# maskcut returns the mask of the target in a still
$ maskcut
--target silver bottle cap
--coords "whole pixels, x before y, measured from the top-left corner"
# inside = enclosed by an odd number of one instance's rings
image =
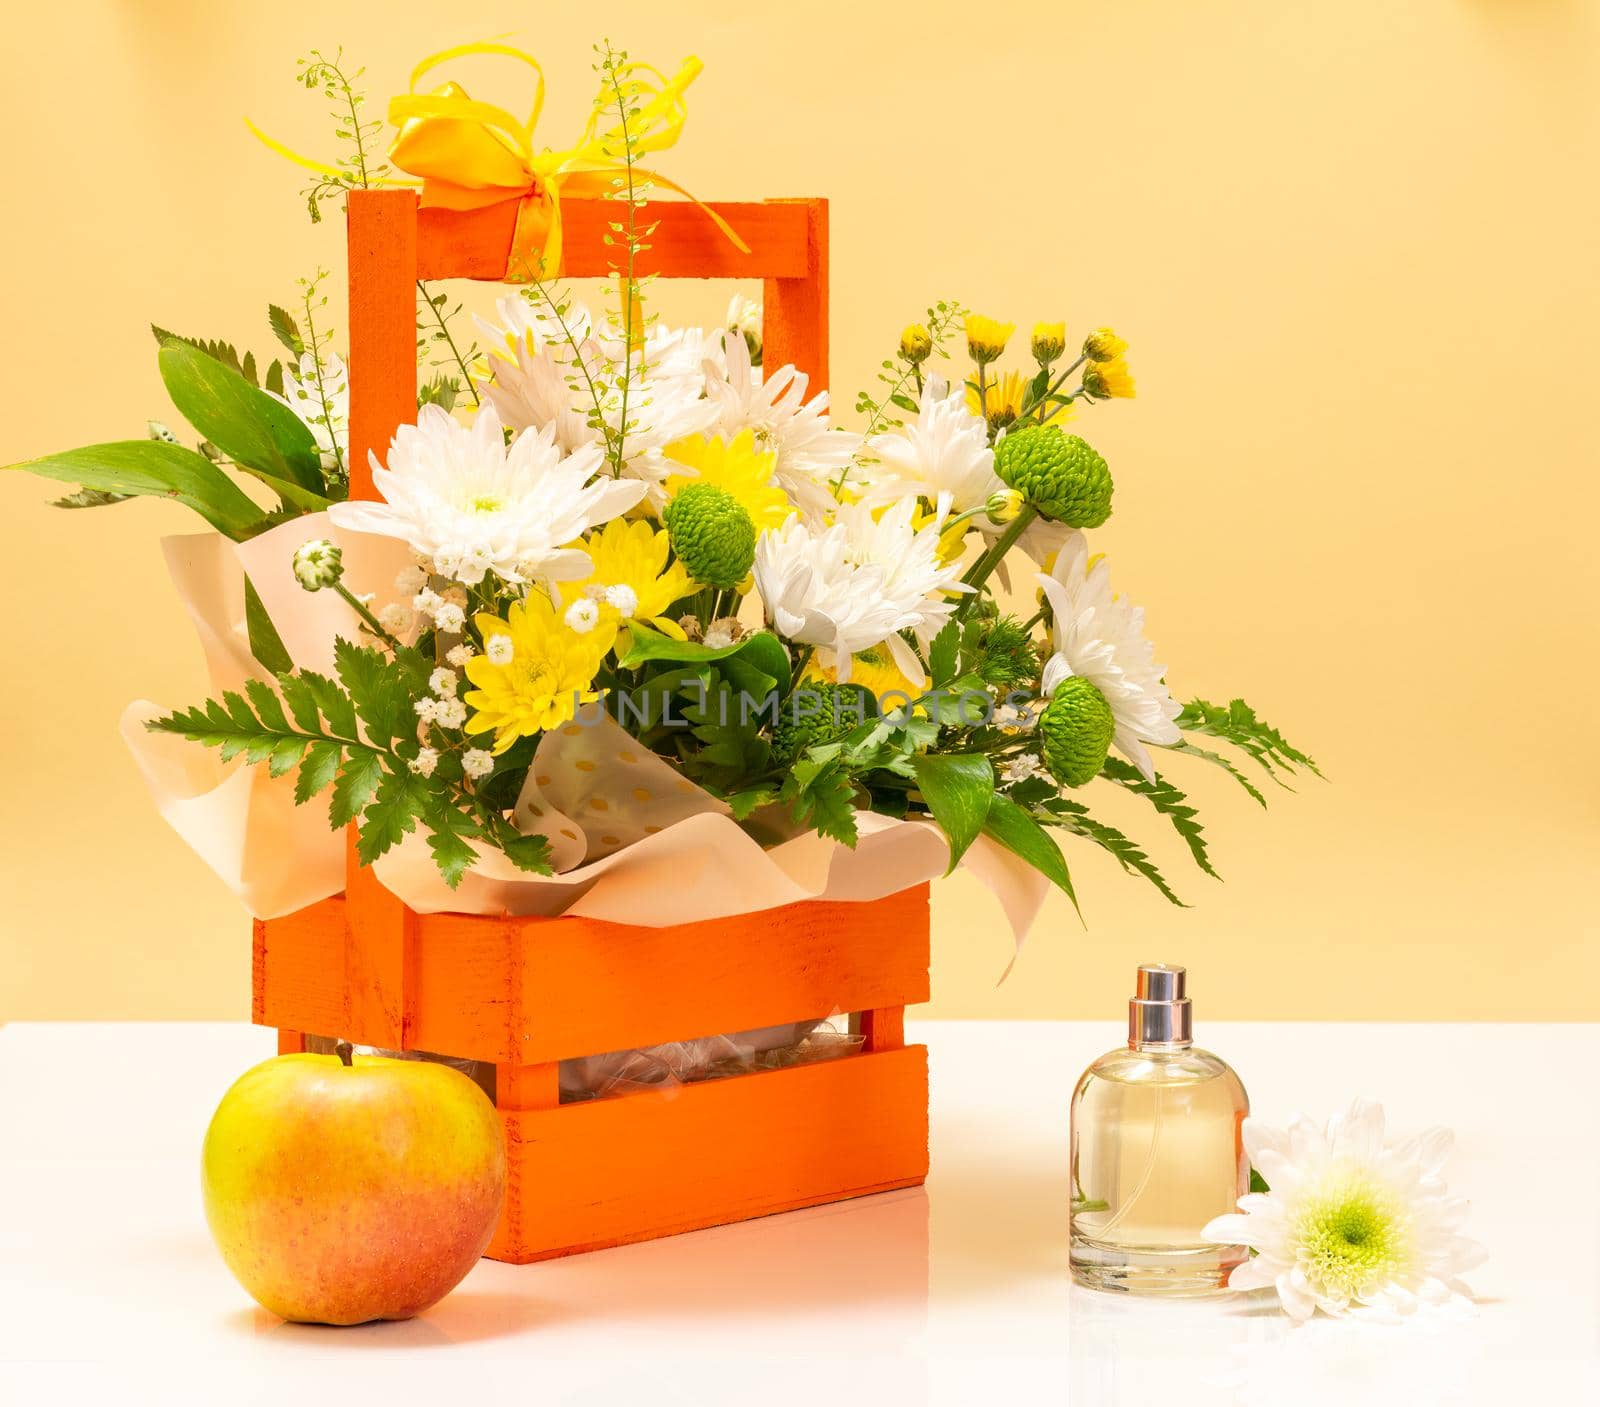
[[[1152,1045],[1186,1047],[1192,1045],[1192,1010],[1186,991],[1186,971],[1184,967],[1165,964],[1147,964],[1139,966],[1136,982],[1136,995],[1129,1003],[1129,1047],[1137,1049]]]

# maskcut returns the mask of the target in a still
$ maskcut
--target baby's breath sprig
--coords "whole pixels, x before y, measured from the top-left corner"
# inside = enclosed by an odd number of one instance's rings
[[[475,405],[481,405],[481,399],[471,376],[470,365],[479,355],[479,349],[474,341],[463,354],[449,326],[464,310],[460,301],[450,308],[448,293],[434,293],[426,282],[419,279],[416,284],[418,295],[418,346],[419,358],[431,350],[438,351],[441,342],[448,353],[429,362],[435,368],[454,365],[460,372],[460,382],[441,373],[428,389],[433,399],[442,405],[447,397],[452,404],[463,388],[471,395]]]
[[[346,144],[346,152],[336,160],[339,175],[322,174],[303,192],[312,223],[321,222],[321,203],[353,189],[366,189],[388,174],[390,168],[375,155],[383,125],[380,120],[364,121],[362,112],[367,96],[354,85],[365,73],[364,67],[347,73],[342,65],[342,48],[330,58],[317,49],[297,61],[297,81],[310,90],[320,90],[329,102],[337,139]]]

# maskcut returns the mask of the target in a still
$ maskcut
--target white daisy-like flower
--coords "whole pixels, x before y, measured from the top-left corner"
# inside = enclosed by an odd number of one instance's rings
[[[349,381],[347,369],[341,358],[331,354],[320,365],[312,352],[306,350],[295,364],[286,363],[283,368],[283,394],[268,393],[291,409],[313,434],[324,469],[331,469],[348,462],[349,423]]]
[[[714,363],[706,363],[706,397],[717,409],[717,431],[730,442],[746,428],[752,431],[757,451],[775,453],[774,478],[804,514],[816,519],[836,506],[830,486],[853,461],[862,444],[860,435],[833,426],[828,415],[829,395],[824,390],[807,401],[808,376],[787,365],[766,376],[752,364],[749,350],[741,336],[725,337],[725,372],[717,376]]]
[[[563,618],[568,627],[578,634],[587,634],[595,628],[600,619],[600,612],[596,601],[586,596],[575,601],[566,609]]]
[[[1093,684],[1109,704],[1114,718],[1113,744],[1152,782],[1155,778],[1154,766],[1144,744],[1172,745],[1182,740],[1174,720],[1182,710],[1164,683],[1165,667],[1155,663],[1152,644],[1144,637],[1144,611],[1111,592],[1108,566],[1103,558],[1089,567],[1087,542],[1080,531],[1071,533],[1058,553],[1052,573],[1037,575],[1053,613],[1052,632],[1054,652],[1042,672],[1042,693],[1048,698],[1066,677],[1083,677]]]
[[[476,585],[489,570],[510,583],[524,583],[534,576],[555,581],[587,574],[593,567],[586,553],[563,546],[635,505],[645,492],[639,483],[596,474],[602,464],[601,450],[591,445],[564,455],[551,430],[524,431],[507,447],[495,407],[486,405],[467,428],[434,404],[420,409],[417,424],[397,430],[385,468],[372,456],[374,483],[384,502],[336,502],[327,513],[343,529],[401,538],[445,575]]]
[[[1241,1197],[1238,1211],[1215,1218],[1202,1231],[1207,1240],[1248,1246],[1258,1253],[1231,1271],[1230,1290],[1275,1288],[1284,1311],[1300,1322],[1320,1309],[1326,1313],[1399,1321],[1425,1306],[1460,1305],[1471,1293],[1458,1277],[1483,1261],[1487,1253],[1480,1245],[1458,1234],[1469,1207],[1464,1199],[1449,1197],[1441,1172],[1454,1140],[1448,1130],[1436,1128],[1402,1141],[1387,1139],[1382,1107],[1360,1098],[1322,1130],[1302,1117],[1280,1131],[1251,1118],[1244,1121],[1241,1135],[1251,1162],[1272,1190]]]
[[[475,656],[476,650],[470,643],[462,642],[450,648],[445,655],[446,662],[454,668],[461,669]]]
[[[717,408],[704,398],[704,333],[651,328],[640,351],[628,358],[626,339],[618,328],[601,328],[581,305],[572,305],[558,318],[548,305],[515,294],[498,301],[499,324],[478,320],[493,349],[485,364],[489,377],[480,390],[510,428],[547,430],[562,449],[604,448],[605,438],[595,423],[597,419],[615,433],[621,429],[624,476],[644,482],[652,504],[658,508],[666,498],[660,484],[675,470],[660,451],[684,436],[708,431],[717,419]],[[626,362],[630,367],[626,381],[620,373]]]
[[[490,662],[499,667],[510,663],[514,654],[513,642],[508,634],[499,633],[490,636],[485,645],[485,653]]]
[[[924,387],[917,419],[898,430],[872,437],[866,447],[878,462],[867,468],[862,500],[877,506],[919,496],[934,502],[946,494],[957,515],[982,508],[1006,487],[994,470],[994,453],[988,443],[986,421],[968,411],[964,392],[953,395],[944,380],[931,376]],[[974,526],[995,535],[1005,529],[981,514]]]
[[[452,669],[440,667],[432,671],[429,678],[429,686],[431,691],[442,698],[454,696],[457,689],[458,677]]]
[[[418,754],[408,764],[411,771],[423,777],[430,777],[437,767],[440,757],[439,753],[435,748],[425,746],[419,749]]]
[[[468,749],[462,754],[461,763],[464,774],[470,779],[478,779],[491,772],[496,764],[492,752],[481,749]]]
[[[950,594],[972,590],[960,581],[961,565],[942,563],[938,553],[943,511],[919,529],[912,524],[916,503],[906,499],[876,517],[866,504],[842,505],[832,526],[816,529],[793,514],[782,527],[763,534],[757,542],[753,572],[769,620],[790,640],[829,648],[836,654],[840,683],[848,680],[854,654],[885,643],[897,668],[916,684],[925,680],[920,660],[899,632],[910,631],[925,644],[946,622],[956,606]]]

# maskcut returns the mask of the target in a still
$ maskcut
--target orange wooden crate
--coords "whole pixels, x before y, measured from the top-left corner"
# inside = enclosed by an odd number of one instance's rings
[[[279,1028],[279,1050],[302,1049],[306,1032],[493,1062],[511,1176],[506,1209],[488,1254],[523,1263],[921,1183],[928,1169],[926,1049],[904,1044],[903,1006],[928,999],[929,921],[926,885],[871,903],[801,903],[735,918],[652,929],[570,917],[552,919],[413,913],[357,863],[351,846],[345,893],[284,918],[255,923],[253,1020]],[[420,209],[412,191],[356,191],[348,198],[352,496],[372,496],[368,450],[384,453],[396,427],[416,417],[415,296],[417,278],[503,278],[515,214],[514,202],[466,214]],[[751,247],[742,254],[693,205],[653,204],[650,217],[661,221],[639,274],[762,279],[768,364],[795,363],[820,390],[827,380],[827,206],[816,200],[714,205]],[[844,1013],[859,1014],[863,1051],[829,1062],[561,1105],[557,1073],[564,1059]],[[565,273],[576,277],[611,273],[604,236],[616,206],[585,200],[565,202]]]

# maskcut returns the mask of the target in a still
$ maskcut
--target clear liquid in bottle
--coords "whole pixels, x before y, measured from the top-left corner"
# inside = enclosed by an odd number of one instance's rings
[[[1233,1210],[1238,1197],[1248,1190],[1249,1168],[1239,1131],[1249,1102],[1238,1076],[1219,1057],[1191,1046],[1182,968],[1141,967],[1139,995],[1130,1006],[1130,1045],[1098,1059],[1081,1078],[1072,1102],[1071,1266],[1074,1279],[1093,1288],[1148,1294],[1195,1295],[1222,1289],[1232,1268],[1246,1257],[1245,1247],[1207,1243],[1199,1233],[1210,1219]]]

